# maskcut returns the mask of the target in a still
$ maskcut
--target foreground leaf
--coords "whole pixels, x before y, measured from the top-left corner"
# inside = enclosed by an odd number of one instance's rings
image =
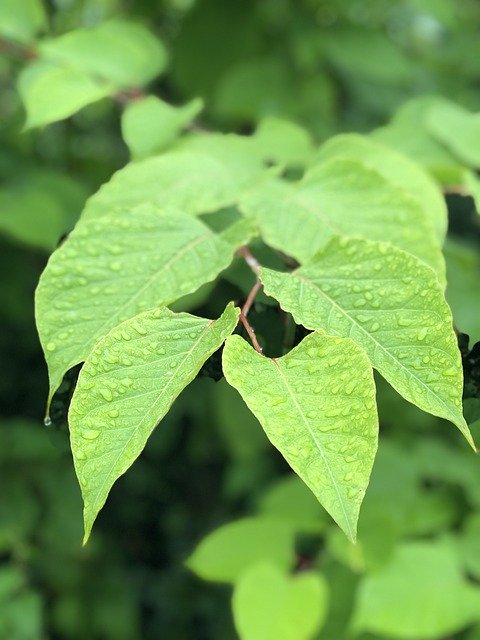
[[[433,179],[428,174],[421,165],[402,154],[365,136],[357,134],[341,134],[330,139],[321,147],[312,165],[327,161],[331,158],[340,157],[362,162],[379,173],[392,183],[408,193],[422,209],[436,231],[439,243],[443,243],[447,229],[447,208],[443,195]]]
[[[235,624],[241,640],[312,640],[324,622],[328,608],[328,585],[319,573],[306,572],[292,576],[286,575],[279,567],[264,561],[248,569],[240,578],[234,589],[232,604]]]
[[[326,248],[310,263],[289,274],[262,269],[261,277],[266,293],[277,299],[284,310],[291,312],[296,322],[310,329],[322,329],[330,333],[351,338],[366,351],[373,365],[402,396],[425,411],[449,420],[457,426],[473,447],[472,439],[462,414],[463,375],[460,355],[452,325],[451,314],[434,274],[428,267],[412,256],[389,245],[357,239],[332,239]]]
[[[109,213],[114,208],[128,208],[144,203],[150,203],[163,207],[171,206],[195,215],[212,212],[234,203],[241,193],[257,175],[257,169],[238,173],[238,159],[235,154],[220,159],[207,151],[173,150],[162,155],[131,163],[113,175],[110,181],[101,187],[99,191],[90,198],[83,213],[83,217],[98,217]]]
[[[215,530],[203,539],[187,562],[188,568],[205,580],[235,583],[248,568],[262,560],[268,561],[284,571],[290,569],[293,563],[294,555],[294,531],[290,526],[262,517],[242,519],[225,525]]]
[[[281,453],[351,540],[355,539],[359,510],[368,482],[377,446],[377,419],[375,403],[375,390],[371,368],[365,353],[350,340],[315,333],[306,337],[300,344],[284,357],[271,359],[258,354],[240,336],[232,336],[227,340],[223,355],[224,374],[228,382],[239,391],[246,403],[258,419],[272,443]]]
[[[462,576],[454,550],[445,543],[425,542],[411,542],[399,547],[391,561],[380,571],[366,577],[362,582],[359,589],[353,623],[356,631],[369,631],[376,634],[411,640],[434,640],[452,635],[479,618],[480,604],[480,589],[469,584]]]
[[[86,358],[96,341],[122,321],[150,307],[171,303],[216,277],[231,261],[234,249],[206,227],[200,220],[177,212],[170,214],[148,205],[134,209],[106,214],[98,220],[92,219],[81,221],[64,244],[52,255],[39,283],[36,294],[36,317],[40,337],[45,353],[50,375],[50,397],[58,387],[66,371]]]
[[[69,420],[72,452],[84,502],[85,542],[89,536],[94,520],[102,507],[114,482],[127,470],[142,451],[153,429],[164,416],[178,395],[194,378],[208,357],[214,353],[236,326],[239,311],[230,305],[216,322],[185,314],[176,314],[165,308],[151,310],[130,319],[114,329],[97,344],[82,368],[70,407]]]
[[[302,181],[296,184],[287,183],[278,179],[264,182],[243,197],[240,206],[244,213],[257,221],[263,238],[271,245],[302,263],[311,259],[334,235],[348,235],[389,242],[419,257],[434,269],[443,284],[445,279],[445,267],[439,244],[432,225],[423,208],[407,193],[390,182],[379,173],[359,162],[342,158],[334,158],[309,170]]]

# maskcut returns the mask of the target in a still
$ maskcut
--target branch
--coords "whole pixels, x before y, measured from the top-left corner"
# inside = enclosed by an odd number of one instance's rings
[[[261,266],[257,259],[251,253],[247,246],[243,246],[238,249],[237,253],[243,257],[248,265],[257,277],[255,282],[247,297],[240,314],[239,319],[246,330],[253,346],[258,353],[262,354],[263,350],[256,337],[254,330],[248,321],[247,316],[251,308],[257,294],[262,286],[258,276]]]

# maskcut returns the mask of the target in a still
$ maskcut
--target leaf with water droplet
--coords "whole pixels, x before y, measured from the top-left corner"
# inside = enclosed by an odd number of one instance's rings
[[[332,239],[324,250],[310,263],[289,274],[263,269],[261,276],[267,294],[277,299],[282,307],[291,313],[297,322],[310,329],[322,329],[332,334],[349,337],[366,351],[373,365],[403,397],[423,410],[451,421],[457,426],[473,447],[472,437],[462,414],[463,375],[459,350],[453,329],[451,313],[435,275],[431,269],[416,258],[390,245],[358,239]],[[351,276],[346,274],[355,263],[355,292],[351,287]],[[373,292],[373,299],[369,301],[365,296],[365,291]],[[407,285],[404,280],[406,275],[412,276]],[[330,286],[328,292],[323,288],[326,281]]]
[[[145,205],[129,210],[113,211],[98,219],[82,219],[69,237],[54,253],[40,279],[36,294],[36,318],[41,342],[44,347],[50,378],[50,398],[58,387],[66,371],[86,358],[97,341],[123,320],[156,305],[168,304],[197,289],[203,284],[215,278],[230,263],[235,249],[213,232],[197,218],[181,213],[170,214],[151,205]],[[120,248],[115,261],[115,271],[107,249],[111,243]],[[59,334],[71,328],[75,329],[66,340],[57,340]],[[91,289],[94,284],[99,293],[92,295]],[[125,340],[131,339],[131,334],[125,334]]]
[[[196,375],[208,357],[218,349],[237,324],[238,310],[230,304],[218,320],[212,321],[183,313],[177,314],[165,308],[147,311],[125,322],[98,342],[82,368],[69,410],[69,422],[73,457],[78,478],[83,479],[81,486],[84,502],[85,542],[89,536],[94,520],[102,507],[114,482],[127,470],[142,451],[153,429],[168,411],[175,398]],[[113,350],[121,356],[106,372],[102,365],[105,355]],[[164,344],[164,353],[160,358],[158,349],[151,347],[152,343]],[[135,338],[130,341],[123,340],[122,333],[135,333]],[[128,356],[130,364],[124,366],[124,356]],[[175,340],[167,339],[172,335],[176,336]]]
[[[378,422],[374,400],[375,390],[371,366],[364,351],[347,338],[340,339],[316,332],[307,337],[286,356],[274,359],[267,358],[257,353],[240,336],[231,336],[227,340],[223,355],[223,369],[227,381],[236,388],[261,424],[272,443],[281,453],[351,540],[355,539],[359,510],[368,482],[377,446]],[[341,357],[335,368],[329,366],[330,359]],[[339,375],[346,373],[347,384],[338,383]],[[345,394],[345,384],[353,385],[350,395]],[[308,370],[313,362],[317,367],[314,374]],[[353,474],[347,483],[344,478],[347,472]],[[253,376],[248,373],[249,369],[256,371]],[[316,393],[319,385],[322,389],[321,394]]]
[[[440,243],[430,218],[423,207],[404,190],[391,182],[378,172],[359,161],[335,157],[310,169],[299,183],[286,182],[278,178],[265,180],[241,198],[240,207],[245,215],[257,222],[262,237],[266,242],[302,263],[309,261],[334,236],[342,234],[389,242],[418,257],[434,269],[441,283],[445,285],[445,266]]]

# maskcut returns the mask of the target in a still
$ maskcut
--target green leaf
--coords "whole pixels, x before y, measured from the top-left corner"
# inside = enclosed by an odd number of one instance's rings
[[[36,294],[36,315],[39,334],[45,353],[50,375],[50,397],[58,387],[66,371],[86,358],[96,341],[107,333],[112,327],[146,309],[157,305],[168,304],[215,278],[231,261],[235,249],[213,233],[198,219],[186,214],[163,211],[146,204],[130,210],[114,211],[98,219],[81,220],[64,244],[55,251],[41,277]]]
[[[242,211],[257,221],[262,235],[266,242],[302,263],[311,259],[334,235],[349,235],[390,242],[422,259],[433,268],[443,283],[445,267],[439,244],[432,225],[417,201],[387,180],[379,173],[359,162],[340,158],[334,158],[308,171],[302,182],[292,184],[276,180],[265,181],[246,195],[241,202]]]
[[[410,640],[432,640],[445,637],[455,633],[479,618],[480,602],[480,589],[472,586],[463,578],[455,556],[454,550],[445,543],[435,542],[411,542],[398,547],[390,562],[383,569],[368,576],[361,583],[358,591],[353,625],[356,631],[370,631],[377,634]]]
[[[236,388],[261,424],[272,443],[281,453],[351,540],[355,539],[359,509],[367,486],[377,446],[377,418],[375,404],[375,390],[371,368],[365,353],[350,340],[315,333],[306,337],[300,344],[284,357],[271,359],[258,354],[239,335],[228,338],[223,354],[223,369],[227,381]]]
[[[374,131],[372,135],[373,139],[391,147],[407,155],[413,160],[422,164],[443,184],[455,184],[463,172],[463,167],[456,157],[438,140],[429,132],[427,125],[427,119],[431,109],[445,100],[436,96],[423,96],[414,99],[404,104],[395,115],[390,124]]]
[[[175,107],[154,96],[148,96],[139,100],[130,102],[123,113],[121,122],[123,138],[128,146],[133,157],[140,158],[148,156],[169,146],[186,126],[198,115],[202,108],[203,104],[199,98],[181,107]]]
[[[174,150],[164,154],[129,164],[114,175],[88,202],[82,217],[98,217],[110,212],[114,208],[126,208],[147,202],[164,207],[171,206],[192,214],[210,213],[234,203],[242,192],[257,176],[257,171],[245,159],[245,171],[239,175],[238,168],[239,160],[235,154],[221,159],[206,151]]]
[[[257,152],[265,161],[269,161],[290,166],[297,166],[301,167],[307,164],[313,153],[313,142],[307,131],[295,123],[290,121],[275,117],[267,117],[260,121],[253,137],[253,141]]]
[[[283,309],[292,313],[295,321],[309,329],[322,329],[331,334],[349,337],[365,350],[373,365],[402,396],[423,410],[453,422],[473,447],[472,438],[462,414],[463,375],[460,354],[452,325],[451,313],[432,270],[412,256],[389,245],[357,239],[335,238],[312,262],[288,274],[262,269],[261,277],[266,293],[278,300]]]
[[[43,169],[31,170],[25,169],[21,174],[4,183],[0,192],[0,229],[16,240],[51,252],[57,245],[62,235],[71,230],[81,210],[87,195],[82,185],[62,173]]]
[[[469,335],[472,343],[480,341],[480,315],[478,311],[478,301],[480,297],[480,260],[477,249],[465,243],[448,239],[444,249],[447,266],[447,278],[448,284],[446,292],[446,298],[452,309],[454,322],[457,329]]]
[[[43,30],[46,25],[46,17],[42,1],[40,0],[23,0],[19,3],[18,0],[3,0],[0,4],[0,33],[6,37],[21,41],[31,41],[37,32]]]
[[[445,237],[447,228],[447,207],[443,196],[435,182],[421,166],[404,155],[365,136],[357,134],[341,134],[330,139],[321,147],[312,165],[323,162],[336,157],[344,158],[361,162],[379,173],[390,182],[410,195],[424,211],[425,216],[436,230],[438,240],[442,243]]]
[[[448,101],[444,100],[434,105],[429,110],[426,120],[427,127],[431,134],[448,148],[461,162],[473,167],[480,167],[480,114],[473,114],[460,106]]]
[[[112,92],[112,88],[92,78],[80,70],[72,68],[59,66],[39,60],[29,65],[20,73],[18,81],[18,89],[25,107],[27,115],[25,128],[43,126],[53,122],[67,118],[87,105],[107,96]]]
[[[165,308],[149,310],[130,319],[118,326],[98,342],[82,368],[69,410],[69,421],[71,444],[75,467],[84,499],[85,543],[88,538],[95,518],[102,507],[114,482],[127,470],[142,451],[153,429],[165,415],[180,392],[193,380],[203,364],[221,345],[237,324],[239,311],[230,304],[218,320],[212,321],[185,314],[176,314]]]
[[[267,562],[261,562],[248,569],[240,578],[234,589],[232,604],[235,624],[241,640],[312,640],[324,623],[328,607],[328,585],[320,573],[306,572],[293,576],[287,575],[278,567]]]
[[[223,582],[236,582],[249,567],[263,560],[269,561],[275,565],[285,570],[289,569],[293,563],[294,551],[294,536],[292,528],[265,518],[247,518],[230,523],[217,529],[202,540],[188,560],[186,565],[202,579]]]
[[[467,518],[463,528],[462,532],[457,541],[459,556],[464,567],[468,572],[478,580],[480,577],[480,512],[473,512]]]
[[[44,58],[92,77],[98,77],[120,88],[138,87],[146,84],[162,72],[166,65],[166,52],[161,42],[149,31],[139,24],[118,20],[113,20],[89,29],[78,29],[54,39],[42,42],[40,52]]]
[[[262,497],[260,504],[260,512],[267,517],[290,524],[296,531],[317,534],[324,530],[329,521],[328,516],[313,494],[299,477],[293,474],[275,482]]]

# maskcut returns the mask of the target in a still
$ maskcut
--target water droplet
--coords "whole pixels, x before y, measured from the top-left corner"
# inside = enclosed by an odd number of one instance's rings
[[[46,415],[44,419],[44,424],[47,428],[48,427],[52,425],[52,421],[49,415]]]
[[[417,334],[417,340],[422,341],[426,338],[428,331],[427,327],[422,327]]]
[[[377,331],[380,327],[380,324],[377,322],[375,322],[371,325],[370,330],[373,332]]]
[[[56,345],[55,343],[51,341],[46,344],[46,350],[51,352],[55,350],[56,349]]]
[[[108,413],[109,417],[114,418],[118,417],[119,416],[119,412],[118,409],[112,409],[108,411]]]
[[[366,301],[367,302],[365,298],[360,298],[356,300],[355,300],[353,304],[354,307],[357,308],[361,307],[366,305]]]
[[[104,400],[108,402],[112,401],[113,397],[112,391],[111,390],[107,388],[104,388],[99,390],[100,395],[104,398]]]
[[[98,430],[90,429],[85,429],[81,431],[81,436],[85,439],[90,440],[94,440],[98,437],[100,433]]]

